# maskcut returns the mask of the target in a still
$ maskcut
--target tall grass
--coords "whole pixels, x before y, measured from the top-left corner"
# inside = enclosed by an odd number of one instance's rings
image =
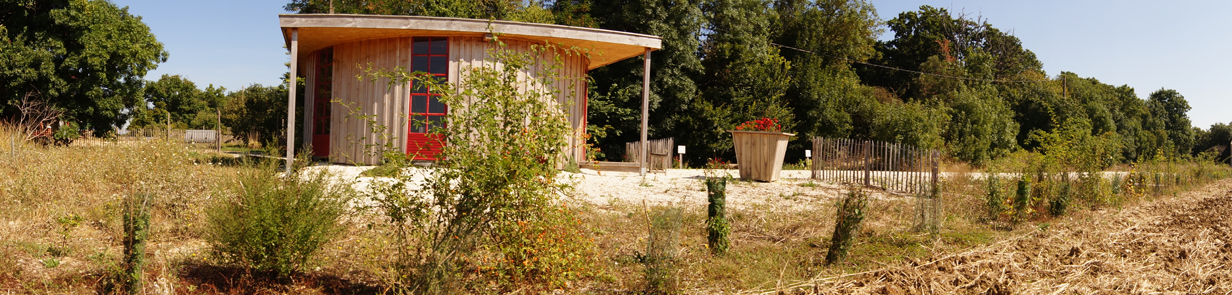
[[[106,266],[120,264],[123,238],[122,205],[124,196],[140,193],[149,195],[149,242],[159,244],[161,249],[182,247],[191,251],[203,218],[204,201],[218,194],[225,180],[242,168],[219,165],[220,159],[193,151],[183,144],[158,140],[116,141],[87,146],[46,146],[24,142],[15,127],[0,124],[0,197],[0,255],[0,288],[21,287],[21,282],[41,282],[29,276],[41,273],[84,272],[105,275],[110,273]],[[73,267],[34,271],[10,262],[24,260],[86,261]],[[51,280],[29,291],[39,293],[78,290],[84,286]],[[163,269],[174,261],[167,251],[147,255],[148,266],[145,270],[149,276],[152,269]],[[167,279],[168,273],[156,271],[147,280]]]

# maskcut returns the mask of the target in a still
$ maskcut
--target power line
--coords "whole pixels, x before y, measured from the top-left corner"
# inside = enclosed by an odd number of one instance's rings
[[[989,82],[996,83],[1037,83],[1044,82],[1047,80],[1004,80],[986,79],[956,76],[925,72],[894,67],[858,61],[846,58],[842,58],[842,59],[852,63],[893,70],[940,77],[964,80]],[[778,44],[771,42],[770,44],[777,46],[820,56],[821,54],[811,51],[794,47]]]

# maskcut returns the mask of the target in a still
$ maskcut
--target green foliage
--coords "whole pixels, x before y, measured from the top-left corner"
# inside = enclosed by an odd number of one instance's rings
[[[1194,143],[1194,136],[1190,120],[1187,113],[1191,108],[1184,97],[1173,89],[1160,89],[1150,94],[1147,104],[1151,114],[1151,119],[1148,124],[1148,129],[1159,130],[1166,134],[1166,138],[1160,138],[1166,140],[1161,146],[1167,148],[1170,154],[1179,155],[1185,155],[1189,154]]]
[[[57,146],[58,145],[66,145],[70,144],[75,140],[81,137],[81,129],[75,122],[71,122],[57,129],[52,136]]]
[[[1006,197],[1003,192],[1001,181],[1000,177],[996,176],[995,173],[987,173],[990,174],[985,177],[986,181],[986,208],[988,216],[987,217],[990,222],[995,222],[1000,220],[1007,210],[1006,201]]]
[[[347,208],[352,193],[348,183],[335,183],[325,171],[306,172],[295,169],[296,173],[288,177],[280,176],[276,161],[268,161],[253,169],[241,172],[231,190],[232,194],[224,197],[207,209],[208,222],[205,238],[213,248],[214,252],[221,260],[264,273],[285,277],[297,271],[311,262],[314,254],[326,243],[338,235],[342,229],[339,223]]]
[[[130,126],[137,128],[156,127],[165,127],[168,112],[172,123],[180,128],[197,129],[212,129],[216,128],[215,110],[224,105],[225,97],[223,93],[225,89],[211,85],[203,90],[197,88],[196,84],[178,75],[168,75],[164,74],[159,80],[146,83],[143,91],[144,101],[153,104],[153,108],[138,107],[134,109],[133,121]]]
[[[1067,212],[1071,197],[1070,198],[1071,190],[1070,183],[1067,181],[1060,183],[1057,195],[1052,197],[1049,204],[1049,213],[1053,216],[1062,216]]]
[[[650,229],[646,254],[640,257],[640,261],[645,264],[644,273],[647,283],[647,293],[654,294],[674,294],[679,293],[679,286],[677,274],[677,266],[678,260],[676,256],[680,237],[680,229],[682,225],[682,211],[678,208],[666,208],[655,210],[653,217],[650,217]]]
[[[143,294],[143,275],[146,262],[145,255],[146,243],[149,239],[150,231],[150,203],[151,195],[147,194],[126,195],[122,203],[122,219],[124,234],[123,240],[124,250],[124,269],[122,281],[130,294]]]
[[[446,127],[432,129],[439,140],[446,142],[435,165],[423,171],[426,184],[420,187],[409,187],[411,175],[402,174],[392,181],[374,183],[374,199],[399,233],[403,273],[411,293],[439,293],[466,288],[458,284],[463,265],[478,264],[482,276],[493,279],[503,291],[530,285],[536,288],[556,288],[591,272],[592,246],[575,214],[557,197],[570,191],[570,184],[557,181],[558,166],[564,166],[562,154],[570,128],[559,105],[553,103],[558,94],[549,91],[552,87],[521,89],[520,77],[528,74],[547,86],[559,79],[560,56],[580,52],[547,45],[533,45],[525,52],[508,49],[497,38],[487,54],[502,68],[480,67],[462,68],[462,81],[447,83],[401,69],[369,71],[369,78],[388,78],[394,86],[411,81],[428,84],[447,105],[468,107],[451,109]],[[479,261],[494,261],[490,265]]]
[[[19,102],[26,98],[47,102],[54,108],[65,111],[65,118],[85,123],[98,134],[108,131],[112,125],[122,126],[128,118],[124,111],[141,105],[142,76],[166,60],[168,54],[140,18],[106,0],[54,0],[50,1],[5,1],[0,4],[0,28],[0,59],[0,103],[0,114],[10,118],[17,115]]]
[[[248,86],[241,91],[229,93],[222,107],[222,123],[230,129],[232,134],[247,144],[252,140],[262,143],[277,143],[284,135],[286,130],[284,122],[286,118],[288,90],[286,84],[275,86],[263,86],[258,84]]]
[[[729,239],[731,228],[725,213],[726,188],[727,178],[721,177],[714,178],[706,178],[705,183],[707,191],[709,204],[708,209],[707,230],[708,236],[707,240],[709,249],[713,255],[722,255],[726,253],[729,248]]]
[[[520,1],[506,0],[484,1],[449,0],[417,1],[360,1],[306,0],[291,0],[283,9],[303,14],[316,13],[380,14],[385,15],[410,15],[488,19],[543,23],[552,23],[556,17],[540,1]]]
[[[863,190],[850,188],[848,193],[836,204],[837,208],[835,229],[831,239],[831,243],[826,255],[825,263],[828,265],[843,261],[846,257],[854,242],[859,231],[867,209],[867,195]]]
[[[649,136],[654,137],[675,137],[680,144],[695,145],[683,131],[697,115],[691,113],[697,110],[693,104],[699,92],[698,81],[704,70],[697,52],[701,45],[700,34],[704,21],[699,0],[674,1],[664,0],[592,0],[588,1],[555,1],[558,7],[567,3],[590,3],[591,15],[600,28],[661,36],[663,47],[651,54],[649,110]],[[598,147],[607,151],[608,160],[621,160],[625,142],[638,140],[642,92],[644,59],[632,58],[589,71],[593,79],[588,95],[588,133],[594,134]]]
[[[977,165],[981,165],[986,162],[1006,155],[1017,148],[1015,137],[1018,124],[1012,120],[1012,113],[1004,102],[997,96],[994,88],[985,86],[980,88],[967,88],[947,95],[949,99],[954,99],[949,112],[951,120],[945,135],[950,154],[957,158]]]
[[[1029,218],[1029,216],[1033,213],[1030,207],[1032,199],[1031,196],[1031,181],[1024,176],[1017,181],[1017,189],[1014,198],[1013,206],[1015,213],[1014,219],[1016,223]]]

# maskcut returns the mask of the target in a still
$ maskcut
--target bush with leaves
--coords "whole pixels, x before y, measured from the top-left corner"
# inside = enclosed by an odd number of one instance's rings
[[[866,213],[867,205],[867,194],[862,190],[852,188],[837,204],[836,225],[826,257],[825,263],[828,265],[844,260],[853,244],[858,233]]]
[[[289,176],[281,176],[276,161],[267,161],[252,169],[242,171],[231,189],[232,194],[221,199],[207,211],[208,223],[205,238],[211,245],[216,256],[223,261],[262,273],[285,277],[297,271],[310,262],[313,256],[324,244],[337,236],[342,228],[339,222],[346,210],[353,192],[348,183],[335,183],[325,171],[308,172],[297,169]],[[305,157],[296,162],[308,162]]]
[[[726,190],[727,178],[721,177],[705,178],[705,184],[707,191],[709,204],[708,209],[707,229],[708,235],[708,246],[712,254],[718,255],[722,255],[726,253],[729,247],[729,237],[731,229],[725,213]]]
[[[142,294],[143,269],[145,264],[145,250],[150,231],[150,195],[144,194],[128,195],[123,201],[122,214],[124,235],[123,239],[124,251],[124,273],[122,281],[130,294]]]
[[[558,168],[564,166],[564,152],[571,129],[557,100],[551,84],[558,80],[562,54],[581,54],[575,50],[533,43],[526,52],[508,49],[499,39],[494,38],[487,65],[461,69],[461,81],[446,83],[419,72],[409,73],[402,69],[368,69],[368,75],[373,81],[388,77],[391,86],[424,83],[451,109],[446,124],[430,129],[433,138],[445,142],[433,166],[410,173],[400,173],[395,179],[374,183],[374,199],[398,232],[401,248],[401,271],[406,280],[400,282],[413,293],[440,293],[468,288],[458,284],[464,268],[498,283],[498,289],[509,291],[526,286],[546,289],[564,286],[567,282],[590,274],[593,257],[587,231],[577,219],[576,211],[558,197],[571,192],[571,185],[557,180]],[[523,87],[527,76],[544,87]],[[424,173],[422,185],[412,182],[416,173]]]

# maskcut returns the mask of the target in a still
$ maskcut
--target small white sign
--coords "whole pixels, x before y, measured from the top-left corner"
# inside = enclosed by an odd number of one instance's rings
[[[681,145],[678,145],[677,149],[677,153],[680,154],[685,154],[686,149],[685,146]]]
[[[811,158],[811,150],[806,150],[805,152],[806,158]]]

